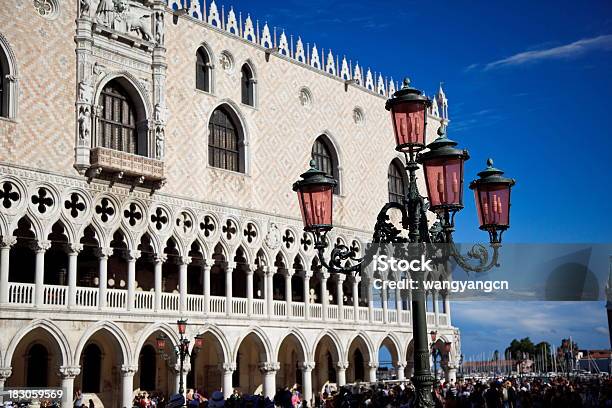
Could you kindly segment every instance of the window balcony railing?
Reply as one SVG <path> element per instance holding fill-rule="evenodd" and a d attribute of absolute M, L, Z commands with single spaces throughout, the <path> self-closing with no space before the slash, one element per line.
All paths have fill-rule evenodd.
<path fill-rule="evenodd" d="M 128 305 L 128 290 L 105 288 L 106 305 L 100 305 L 100 290 L 96 287 L 76 287 L 72 293 L 68 286 L 56 285 L 44 285 L 41 291 L 36 291 L 36 284 L 10 282 L 8 286 L 8 307 L 31 307 L 35 305 L 57 309 L 70 307 L 72 310 L 116 312 L 131 311 L 146 314 L 160 314 L 190 316 L 194 318 L 198 316 L 226 316 L 227 296 L 209 296 L 207 300 L 205 295 L 186 294 L 184 310 L 181 306 L 181 297 L 179 293 L 145 291 L 135 291 L 133 299 L 134 305 Z M 348 305 L 339 306 L 332 304 L 323 305 L 319 303 L 307 304 L 297 301 L 272 300 L 269 305 L 265 299 L 231 298 L 231 317 L 244 318 L 256 317 L 261 318 L 324 321 L 324 311 L 328 322 L 352 323 L 395 324 L 410 328 L 411 316 L 409 310 L 385 309 L 378 307 L 371 307 Z M 449 320 L 448 314 L 427 312 L 427 326 L 449 327 Z M 43 298 L 37 301 L 37 295 Z"/>
<path fill-rule="evenodd" d="M 90 164 L 89 177 L 101 177 L 105 176 L 114 180 L 121 180 L 128 183 L 137 183 L 141 184 L 146 182 L 153 183 L 161 183 L 164 179 L 164 166 L 163 161 L 158 160 L 117 150 L 101 147 L 96 147 L 91 149 L 90 156 Z"/>

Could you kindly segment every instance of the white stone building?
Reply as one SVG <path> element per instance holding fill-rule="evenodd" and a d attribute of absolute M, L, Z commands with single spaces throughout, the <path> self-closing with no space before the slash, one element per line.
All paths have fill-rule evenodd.
<path fill-rule="evenodd" d="M 0 382 L 0 387 L 63 387 L 66 391 L 62 406 L 71 408 L 73 391 L 78 389 L 107 407 L 127 407 L 138 390 L 176 393 L 179 376 L 206 394 L 220 388 L 227 396 L 233 388 L 273 396 L 277 387 L 301 384 L 308 400 L 327 382 L 375 381 L 380 347 L 388 348 L 399 380 L 412 375 L 410 293 L 374 293 L 368 275 L 355 279 L 331 275 L 319 267 L 310 237 L 302 232 L 297 201 L 290 187 L 312 158 L 339 181 L 335 197 L 333 240 L 360 249 L 369 240 L 378 210 L 387 200 L 402 197 L 405 174 L 394 148 L 390 117 L 383 105 L 398 83 L 318 46 L 255 21 L 252 17 L 204 0 L 169 0 L 6 0 L 0 2 Z M 188 318 L 188 336 L 204 335 L 205 344 L 180 373 L 169 346 L 166 360 L 155 348 L 155 338 L 163 333 L 176 344 L 176 319 Z M 451 326 L 449 304 L 443 293 L 429 293 L 427 324 L 452 346 L 446 372 L 452 377 L 459 350 L 459 331 Z M 441 89 L 430 113 L 429 138 L 433 138 L 439 121 L 447 119 L 448 103 Z"/>

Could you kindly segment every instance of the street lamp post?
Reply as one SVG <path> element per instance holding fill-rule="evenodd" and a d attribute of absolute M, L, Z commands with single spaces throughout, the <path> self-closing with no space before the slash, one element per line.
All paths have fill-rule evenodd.
<path fill-rule="evenodd" d="M 172 345 L 176 358 L 178 358 L 179 366 L 179 388 L 178 392 L 182 397 L 184 394 L 184 383 L 183 379 L 184 365 L 184 361 L 186 357 L 191 357 L 191 354 L 197 354 L 203 346 L 203 337 L 200 335 L 195 336 L 193 349 L 190 354 L 189 348 L 190 340 L 185 336 L 187 324 L 187 320 L 183 319 L 178 319 L 177 324 L 178 332 L 180 337 L 177 345 Z M 167 338 L 161 333 L 156 339 L 156 344 L 158 351 L 166 361 L 169 357 L 166 352 L 166 342 Z"/>
<path fill-rule="evenodd" d="M 386 108 L 391 111 L 397 151 L 406 156 L 406 169 L 409 175 L 407 188 L 403 203 L 387 203 L 380 209 L 374 229 L 373 244 L 417 244 L 421 247 L 427 244 L 448 244 L 447 260 L 452 259 L 466 271 L 485 272 L 497 265 L 503 232 L 509 227 L 510 192 L 515 180 L 504 177 L 501 170 L 494 168 L 490 158 L 487 167 L 469 187 L 474 191 L 480 229 L 488 232 L 492 256 L 482 244 L 475 245 L 465 256 L 460 254 L 453 242 L 454 218 L 457 212 L 463 208 L 463 164 L 469 157 L 468 151 L 455 148 L 457 143 L 447 138 L 444 124 L 438 131 L 439 137 L 427 146 L 425 142 L 428 108 L 432 102 L 420 91 L 411 87 L 407 78 L 402 88 L 387 101 Z M 332 273 L 350 274 L 359 272 L 372 258 L 376 245 L 370 246 L 362 258 L 357 258 L 355 250 L 342 244 L 336 244 L 331 250 L 329 260 L 325 259 L 325 251 L 329 244 L 327 234 L 332 229 L 333 191 L 337 181 L 315 167 L 316 163 L 312 160 L 310 169 L 301 175 L 301 179 L 293 184 L 293 190 L 297 192 L 305 231 L 312 233 L 320 264 Z M 418 285 L 413 291 L 412 302 L 415 371 L 412 380 L 416 386 L 416 407 L 433 407 L 432 389 L 433 379 L 430 373 L 424 287 Z M 428 200 L 418 192 L 416 171 L 423 166 L 428 196 Z M 402 229 L 407 231 L 407 237 L 389 221 L 388 210 L 400 210 Z M 424 281 L 425 271 L 412 271 L 412 278 L 419 283 Z M 438 220 L 429 228 L 426 211 L 432 211 Z M 350 266 L 346 261 L 351 260 Z"/>

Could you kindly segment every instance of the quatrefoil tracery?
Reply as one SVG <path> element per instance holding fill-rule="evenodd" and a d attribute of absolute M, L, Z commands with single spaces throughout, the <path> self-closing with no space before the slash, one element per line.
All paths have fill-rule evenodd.
<path fill-rule="evenodd" d="M 20 199 L 20 195 L 16 188 L 15 189 L 11 182 L 6 181 L 2 184 L 2 188 L 0 190 L 0 199 L 4 208 L 8 209 L 12 207 L 13 203 L 17 203 Z"/>
<path fill-rule="evenodd" d="M 106 223 L 115 215 L 115 211 L 114 207 L 112 203 L 108 198 L 105 197 L 101 199 L 100 204 L 96 205 L 95 210 L 96 214 L 100 216 L 101 221 Z"/>
<path fill-rule="evenodd" d="M 64 205 L 65 209 L 69 211 L 70 216 L 74 218 L 78 218 L 81 213 L 85 211 L 86 207 L 84 200 L 77 192 L 71 193 L 69 198 L 65 200 Z"/>
<path fill-rule="evenodd" d="M 54 201 L 49 191 L 45 187 L 41 187 L 37 189 L 37 193 L 32 195 L 31 200 L 32 204 L 36 206 L 37 211 L 42 214 L 46 213 L 48 209 L 52 208 Z"/>

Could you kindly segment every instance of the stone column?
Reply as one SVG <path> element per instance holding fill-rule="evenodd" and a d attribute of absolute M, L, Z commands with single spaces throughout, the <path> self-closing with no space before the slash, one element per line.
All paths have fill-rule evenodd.
<path fill-rule="evenodd" d="M 210 281 L 211 269 L 214 264 L 214 259 L 206 259 L 203 269 L 203 284 L 204 306 L 204 312 L 207 313 L 210 311 Z"/>
<path fill-rule="evenodd" d="M 273 266 L 268 266 L 266 269 L 265 283 L 267 311 L 269 317 L 274 317 L 273 298 L 273 275 L 277 272 L 277 267 Z"/>
<path fill-rule="evenodd" d="M 438 294 L 436 290 L 432 290 L 431 292 L 433 305 L 433 311 L 435 315 L 434 319 L 434 323 L 437 327 L 439 324 L 439 314 L 437 298 Z"/>
<path fill-rule="evenodd" d="M 356 274 L 353 278 L 352 282 L 353 302 L 354 316 L 354 320 L 357 321 L 359 320 L 359 295 L 358 286 L 361 280 L 361 277 L 357 275 Z"/>
<path fill-rule="evenodd" d="M 265 362 L 260 365 L 260 369 L 264 377 L 263 386 L 263 395 L 273 400 L 274 396 L 276 393 L 276 374 L 280 367 L 280 363 L 276 362 Z"/>
<path fill-rule="evenodd" d="M 163 288 L 162 287 L 162 269 L 163 263 L 167 261 L 167 256 L 164 254 L 158 254 L 155 256 L 154 277 L 154 292 L 155 308 L 154 310 L 158 312 L 161 311 L 161 297 Z"/>
<path fill-rule="evenodd" d="M 313 274 L 309 271 L 304 271 L 303 284 L 304 292 L 303 297 L 304 295 L 304 308 L 305 306 L 304 316 L 305 320 L 309 320 L 310 318 L 310 279 L 312 275 Z"/>
<path fill-rule="evenodd" d="M 0 242 L 0 304 L 4 304 L 8 303 L 9 297 L 9 268 L 10 248 L 17 242 L 17 238 L 13 236 L 2 236 Z M 0 381 L 2 380 L 0 376 Z"/>
<path fill-rule="evenodd" d="M 136 261 L 141 255 L 141 251 L 137 250 L 131 250 L 127 252 L 128 272 L 128 277 L 127 288 L 128 292 L 127 297 L 127 310 L 133 310 L 135 307 L 135 300 L 136 278 Z"/>
<path fill-rule="evenodd" d="M 304 362 L 302 365 L 302 382 L 303 396 L 304 400 L 308 402 L 308 407 L 313 407 L 312 401 L 313 397 L 312 386 L 312 372 L 315 366 L 315 362 Z"/>
<path fill-rule="evenodd" d="M 63 395 L 61 401 L 61 408 L 73 408 L 74 388 L 74 380 L 76 376 L 80 374 L 81 369 L 77 366 L 61 366 L 59 369 L 59 375 L 61 379 L 61 386 L 63 391 Z"/>
<path fill-rule="evenodd" d="M 127 366 L 121 366 L 122 388 L 122 407 L 131 407 L 133 399 L 133 380 L 135 372 L 137 371 L 137 367 Z"/>
<path fill-rule="evenodd" d="M 388 288 L 384 287 L 381 289 L 382 293 L 381 298 L 382 298 L 383 318 L 383 322 L 386 323 L 388 322 L 388 298 L 387 289 Z"/>
<path fill-rule="evenodd" d="M 398 361 L 395 366 L 397 374 L 397 379 L 401 381 L 404 381 L 405 379 L 405 371 L 406 365 L 407 365 L 405 361 Z"/>
<path fill-rule="evenodd" d="M 73 244 L 68 245 L 68 287 L 68 307 L 70 308 L 76 306 L 76 299 L 77 277 L 77 264 L 78 256 L 79 252 L 83 249 L 83 245 L 79 243 Z"/>
<path fill-rule="evenodd" d="M 179 258 L 179 311 L 181 314 L 187 311 L 187 296 L 188 290 L 187 268 L 192 260 L 190 256 L 183 256 Z"/>
<path fill-rule="evenodd" d="M 250 316 L 253 314 L 253 286 L 254 270 L 256 269 L 256 265 L 254 265 L 249 267 L 250 268 L 246 271 L 247 285 L 247 315 Z"/>
<path fill-rule="evenodd" d="M 232 379 L 233 373 L 237 367 L 235 363 L 222 363 L 223 376 L 223 380 L 222 384 L 223 395 L 225 399 L 229 398 L 233 394 Z"/>
<path fill-rule="evenodd" d="M 322 320 L 326 321 L 328 317 L 327 314 L 328 312 L 329 294 L 327 290 L 327 280 L 331 274 L 325 271 L 321 271 L 321 290 L 322 316 Z"/>
<path fill-rule="evenodd" d="M 447 292 L 449 291 L 445 292 L 444 301 L 444 311 L 446 315 L 447 320 L 447 324 L 449 327 L 452 326 L 451 319 L 449 293 Z"/>
<path fill-rule="evenodd" d="M 402 324 L 402 304 L 401 293 L 401 289 L 400 289 L 396 287 L 395 297 L 396 301 L 397 319 L 397 324 L 400 325 Z"/>
<path fill-rule="evenodd" d="M 409 289 L 407 292 L 407 304 L 410 311 L 410 325 L 412 325 L 413 314 L 412 305 L 412 289 Z"/>
<path fill-rule="evenodd" d="M 96 255 L 98 256 L 99 260 L 99 309 L 105 308 L 107 304 L 107 264 L 108 258 L 113 252 L 113 248 L 97 248 Z"/>
<path fill-rule="evenodd" d="M 51 246 L 51 241 L 45 240 L 38 240 L 32 244 L 32 248 L 35 253 L 35 293 L 34 302 L 35 306 L 42 306 L 44 303 L 44 269 L 45 253 Z"/>
<path fill-rule="evenodd" d="M 451 364 L 450 363 L 445 371 L 445 378 L 446 382 L 451 382 L 456 383 L 457 371 L 457 369 L 455 365 Z"/>
<path fill-rule="evenodd" d="M 285 294 L 286 306 L 287 310 L 286 315 L 289 319 L 292 315 L 292 277 L 296 270 L 291 269 L 287 269 L 285 276 Z"/>
<path fill-rule="evenodd" d="M 376 382 L 376 376 L 377 372 L 378 364 L 377 362 L 372 362 L 372 361 L 368 363 L 369 371 L 369 382 Z"/>
<path fill-rule="evenodd" d="M 12 368 L 10 367 L 0 367 L 0 403 L 4 403 L 3 398 L 1 391 L 5 390 L 4 389 L 5 383 L 8 378 L 12 375 Z"/>
<path fill-rule="evenodd" d="M 338 362 L 337 365 L 337 370 L 338 368 L 337 375 L 337 380 L 338 386 L 342 386 L 346 384 L 346 369 L 348 368 L 349 364 L 349 363 L 345 361 L 346 362 Z"/>
<path fill-rule="evenodd" d="M 232 308 L 232 301 L 233 297 L 232 290 L 232 273 L 236 266 L 236 262 L 227 262 L 225 274 L 226 311 L 226 315 L 231 316 L 233 311 Z"/>
<path fill-rule="evenodd" d="M 373 291 L 372 280 L 368 278 L 367 285 L 367 289 L 366 294 L 367 292 L 368 313 L 368 319 L 370 323 L 373 322 L 374 318 L 374 310 L 373 295 Z"/>
<path fill-rule="evenodd" d="M 344 302 L 343 283 L 346 279 L 346 275 L 342 274 L 336 274 L 337 292 L 338 319 L 340 321 L 344 320 L 343 313 Z"/>

